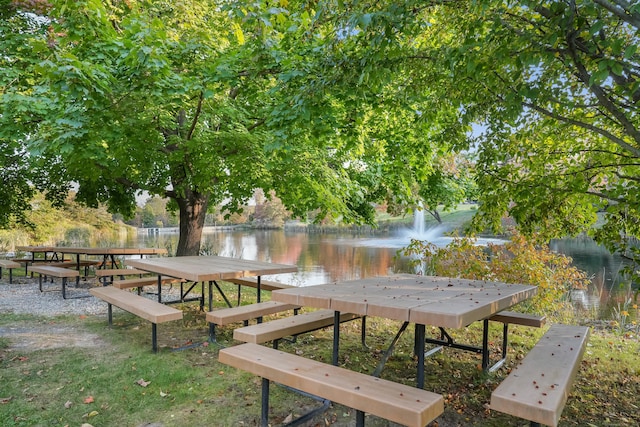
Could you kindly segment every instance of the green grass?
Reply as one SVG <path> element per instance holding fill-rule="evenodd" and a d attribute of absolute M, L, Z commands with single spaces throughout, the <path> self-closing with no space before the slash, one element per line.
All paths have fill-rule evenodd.
<path fill-rule="evenodd" d="M 10 335 L 0 339 L 0 426 L 77 425 L 87 423 L 97 426 L 119 425 L 136 426 L 155 422 L 167 426 L 215 425 L 220 426 L 258 426 L 260 414 L 260 380 L 255 377 L 221 364 L 217 361 L 218 345 L 204 345 L 179 351 L 173 348 L 192 343 L 206 343 L 208 329 L 203 316 L 190 303 L 184 320 L 158 325 L 160 353 L 151 353 L 151 328 L 149 323 L 125 312 L 114 310 L 114 327 L 108 328 L 105 316 L 44 318 L 0 313 L 0 325 L 18 328 L 36 326 L 63 326 L 71 328 L 79 335 L 96 334 L 99 340 L 94 346 L 51 349 L 15 348 Z M 606 330 L 594 330 L 571 396 L 564 410 L 560 426 L 624 426 L 640 423 L 637 398 L 640 393 L 640 364 L 638 358 L 639 339 Z M 544 331 L 523 327 L 512 327 L 508 365 L 494 374 L 485 374 L 479 369 L 480 357 L 475 354 L 447 349 L 428 358 L 426 365 L 426 388 L 445 396 L 445 414 L 439 419 L 440 425 L 481 426 L 523 426 L 525 422 L 486 409 L 491 392 L 507 374 L 508 369 L 524 356 Z M 378 319 L 368 319 L 368 350 L 360 345 L 360 321 L 343 324 L 340 358 L 340 365 L 355 371 L 372 373 L 398 327 L 399 323 Z M 415 360 L 412 354 L 413 334 L 407 330 L 385 368 L 381 377 L 407 384 L 415 384 Z M 281 343 L 282 350 L 331 363 L 331 331 L 327 330 L 301 336 L 295 343 Z M 317 403 L 278 387 L 272 387 L 272 425 L 277 425 L 290 415 L 296 415 Z M 353 419 L 353 411 L 337 405 L 307 425 L 347 426 Z M 459 341 L 476 342 L 480 332 L 478 324 L 454 333 Z M 233 345 L 232 327 L 220 328 L 218 337 L 224 345 Z M 387 421 L 375 418 L 367 421 L 368 426 L 387 426 Z M 499 328 L 498 324 L 491 330 L 491 341 L 499 342 Z M 498 358 L 497 347 L 491 357 Z"/>

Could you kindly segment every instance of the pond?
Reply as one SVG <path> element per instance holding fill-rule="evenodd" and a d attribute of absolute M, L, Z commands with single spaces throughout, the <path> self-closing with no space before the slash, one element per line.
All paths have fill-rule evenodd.
<path fill-rule="evenodd" d="M 202 242 L 202 250 L 208 254 L 258 260 L 297 265 L 300 272 L 269 277 L 269 279 L 299 286 L 306 286 L 394 273 L 415 273 L 408 259 L 397 256 L 397 251 L 409 244 L 411 237 L 430 241 L 438 245 L 446 245 L 451 239 L 443 235 L 445 230 L 441 228 L 425 230 L 413 228 L 384 234 L 340 233 L 313 233 L 277 230 L 244 230 L 215 228 L 206 228 Z M 609 312 L 624 303 L 631 294 L 620 287 L 622 278 L 620 272 L 624 262 L 620 257 L 612 255 L 604 248 L 587 238 L 554 240 L 551 244 L 552 250 L 570 256 L 578 268 L 587 272 L 592 279 L 592 285 L 589 289 L 573 292 L 571 297 L 576 305 L 602 316 L 608 316 Z M 141 230 L 136 241 L 124 242 L 128 246 L 164 247 L 174 254 L 178 236 L 176 229 L 157 229 L 147 231 Z M 501 241 L 496 239 L 479 240 L 480 244 Z"/>

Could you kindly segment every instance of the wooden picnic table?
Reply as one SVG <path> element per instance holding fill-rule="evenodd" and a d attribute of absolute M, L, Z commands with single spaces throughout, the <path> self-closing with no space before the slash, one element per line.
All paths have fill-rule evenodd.
<path fill-rule="evenodd" d="M 31 253 L 31 262 L 26 262 L 26 266 L 40 260 L 36 258 L 36 253 L 44 253 L 43 261 L 59 261 L 63 262 L 65 259 L 65 255 L 75 255 L 75 262 L 76 268 L 79 272 L 83 264 L 81 257 L 83 255 L 102 257 L 102 262 L 96 261 L 95 264 L 100 266 L 100 268 L 107 268 L 110 259 L 112 265 L 116 263 L 115 256 L 130 255 L 140 255 L 141 258 L 148 255 L 167 255 L 167 250 L 163 248 L 134 248 L 112 247 L 73 247 L 51 246 L 17 246 L 16 249 L 22 251 Z M 76 279 L 76 284 L 79 283 L 79 275 Z M 49 258 L 47 254 L 51 254 Z"/>
<path fill-rule="evenodd" d="M 131 255 L 139 255 L 143 257 L 147 255 L 167 255 L 167 250 L 163 248 L 135 248 L 113 247 L 72 247 L 50 246 L 17 246 L 16 249 L 22 251 L 32 253 L 32 261 L 37 261 L 35 254 L 40 253 L 44 254 L 44 260 L 55 260 L 64 261 L 65 255 L 75 255 L 78 268 L 79 268 L 81 255 L 89 255 L 102 257 L 102 262 L 101 267 L 105 269 L 110 258 L 113 264 L 116 256 Z M 48 254 L 52 255 L 48 259 Z"/>
<path fill-rule="evenodd" d="M 162 276 L 169 276 L 195 283 L 209 283 L 209 310 L 212 309 L 212 288 L 214 284 L 229 306 L 231 305 L 216 281 L 257 276 L 256 290 L 258 303 L 261 299 L 261 276 L 266 275 L 296 272 L 299 268 L 294 265 L 289 265 L 227 257 L 213 256 L 182 256 L 180 257 L 168 257 L 148 259 L 130 259 L 125 261 L 126 265 Z M 161 300 L 160 285 L 157 299 Z M 202 289 L 204 300 L 204 285 Z"/>
<path fill-rule="evenodd" d="M 424 388 L 424 370 L 425 342 L 435 342 L 425 337 L 425 325 L 432 325 L 441 328 L 463 328 L 477 321 L 484 321 L 483 343 L 481 349 L 451 342 L 441 343 L 448 346 L 483 353 L 483 369 L 488 368 L 488 319 L 493 315 L 535 295 L 537 288 L 533 286 L 498 282 L 411 275 L 375 277 L 338 283 L 276 290 L 272 292 L 272 300 L 295 305 L 335 310 L 333 363 L 337 364 L 339 345 L 339 323 L 340 313 L 351 313 L 363 316 L 375 316 L 404 322 L 394 342 L 399 338 L 408 323 L 414 323 L 415 327 L 418 363 L 417 387 Z"/>

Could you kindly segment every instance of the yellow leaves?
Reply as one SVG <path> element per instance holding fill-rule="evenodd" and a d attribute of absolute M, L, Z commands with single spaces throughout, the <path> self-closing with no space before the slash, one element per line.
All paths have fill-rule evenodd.
<path fill-rule="evenodd" d="M 233 22 L 232 26 L 234 31 L 234 34 L 237 40 L 240 45 L 244 45 L 245 43 L 245 38 L 242 29 L 239 24 Z"/>
<path fill-rule="evenodd" d="M 538 295 L 532 300 L 535 310 L 549 313 L 558 312 L 564 303 L 564 295 L 571 289 L 582 289 L 589 283 L 586 274 L 571 266 L 571 262 L 567 257 L 553 252 L 545 245 L 540 246 L 518 234 L 514 234 L 509 242 L 502 245 L 489 245 L 485 248 L 476 245 L 473 238 L 456 238 L 445 248 L 441 248 L 421 242 L 412 241 L 411 245 L 405 249 L 404 254 L 417 256 L 427 274 L 450 277 L 457 277 L 475 280 L 495 280 L 513 283 L 522 283 L 538 286 Z"/>

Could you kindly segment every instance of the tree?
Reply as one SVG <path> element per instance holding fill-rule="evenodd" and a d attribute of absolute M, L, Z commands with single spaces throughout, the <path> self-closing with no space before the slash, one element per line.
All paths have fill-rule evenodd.
<path fill-rule="evenodd" d="M 262 190 L 258 190 L 254 193 L 255 205 L 255 211 L 253 215 L 253 221 L 254 225 L 258 226 L 280 228 L 284 227 L 285 220 L 289 217 L 289 215 L 281 201 L 272 191 L 267 198 Z"/>
<path fill-rule="evenodd" d="M 41 34 L 44 30 L 43 23 L 38 21 L 34 15 L 17 13 L 13 3 L 7 0 L 0 0 L 0 49 L 3 53 L 0 57 L 0 227 L 6 227 L 15 224 L 25 224 L 29 222 L 28 215 L 31 199 L 36 196 L 37 185 L 43 184 L 37 177 L 42 171 L 37 162 L 30 162 L 26 145 L 26 138 L 33 123 L 37 121 L 41 111 L 37 108 L 26 108 L 25 105 L 33 101 L 33 92 L 30 86 L 33 75 L 30 71 L 37 62 L 29 48 L 31 39 Z M 57 192 L 51 185 L 51 194 L 57 196 L 58 206 L 63 200 L 67 192 Z"/>
<path fill-rule="evenodd" d="M 508 2 L 488 0 L 474 2 L 408 1 L 380 1 L 375 6 L 358 2 L 325 2 L 324 18 L 343 23 L 354 49 L 341 49 L 347 71 L 340 73 L 340 84 L 351 85 L 370 79 L 397 78 L 397 97 L 410 87 L 418 110 L 427 113 L 430 121 L 449 131 L 477 124 L 482 128 L 479 133 L 451 139 L 452 148 L 473 148 L 478 154 L 479 213 L 474 228 L 499 227 L 501 218 L 507 214 L 514 218 L 519 228 L 530 236 L 536 233 L 543 239 L 587 231 L 612 250 L 638 260 L 638 251 L 632 245 L 640 236 L 639 170 L 640 140 L 638 109 L 640 56 L 638 52 L 640 15 L 637 5 L 619 0 L 535 1 Z M 601 213 L 605 225 L 594 229 L 597 213 Z M 336 52 L 340 44 L 337 40 L 333 47 Z"/>
<path fill-rule="evenodd" d="M 438 209 L 440 208 L 446 211 L 454 209 L 456 206 L 471 199 L 475 199 L 477 195 L 477 186 L 475 180 L 475 173 L 472 162 L 465 156 L 452 154 L 448 156 L 441 156 L 436 163 L 437 166 L 424 182 L 420 183 L 419 195 L 427 212 L 435 218 L 440 224 L 442 221 Z"/>
<path fill-rule="evenodd" d="M 198 254 L 204 218 L 209 207 L 222 204 L 231 214 L 244 204 L 256 188 L 275 192 L 296 216 L 320 208 L 319 221 L 328 215 L 349 222 L 373 222 L 373 202 L 392 192 L 397 198 L 409 198 L 413 176 L 430 168 L 430 161 L 434 152 L 430 145 L 403 147 L 404 134 L 416 138 L 430 126 L 414 109 L 406 109 L 407 99 L 362 98 L 363 91 L 335 86 L 335 93 L 313 91 L 326 78 L 316 72 L 330 70 L 322 48 L 335 40 L 341 29 L 333 23 L 315 20 L 319 10 L 304 2 L 281 2 L 278 8 L 268 2 L 242 3 L 201 1 L 167 2 L 117 1 L 113 2 L 53 0 L 35 11 L 46 30 L 25 40 L 25 50 L 36 53 L 22 75 L 31 77 L 26 86 L 33 98 L 21 100 L 11 114 L 2 115 L 9 133 L 17 128 L 10 123 L 25 111 L 38 117 L 12 136 L 26 145 L 32 162 L 39 161 L 47 168 L 41 175 L 51 189 L 74 182 L 78 185 L 77 200 L 93 207 L 104 201 L 110 210 L 131 217 L 135 207 L 135 195 L 142 191 L 172 199 L 180 213 L 180 237 L 177 255 Z M 14 16 L 21 15 L 33 2 L 14 2 Z M 406 120 L 415 125 L 408 131 L 405 126 Z"/>

